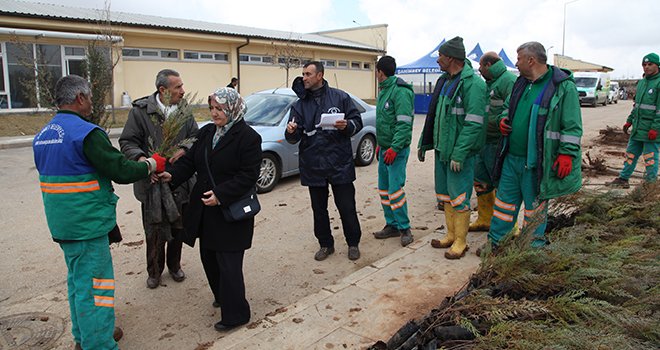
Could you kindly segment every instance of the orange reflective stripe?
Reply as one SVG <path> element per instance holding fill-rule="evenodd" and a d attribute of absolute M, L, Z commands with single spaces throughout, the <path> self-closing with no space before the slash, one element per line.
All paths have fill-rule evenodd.
<path fill-rule="evenodd" d="M 457 206 L 461 204 L 465 199 L 466 197 L 466 193 L 462 193 L 462 194 L 458 196 L 458 197 L 453 200 L 450 201 L 451 205 L 453 206 Z"/>
<path fill-rule="evenodd" d="M 115 288 L 115 280 L 113 279 L 101 279 L 93 278 L 93 288 L 95 289 L 114 290 Z"/>
<path fill-rule="evenodd" d="M 535 214 L 536 210 L 524 210 L 524 216 L 527 217 L 533 216 Z"/>
<path fill-rule="evenodd" d="M 387 190 L 383 190 L 379 189 L 378 191 L 381 196 L 388 196 L 389 194 Z"/>
<path fill-rule="evenodd" d="M 405 203 L 406 202 L 406 198 L 403 198 L 403 199 L 396 203 L 391 205 L 391 209 L 394 210 L 401 208 Z"/>
<path fill-rule="evenodd" d="M 655 162 L 652 158 L 651 160 L 647 160 L 645 164 L 647 166 L 651 166 L 655 164 Z"/>
<path fill-rule="evenodd" d="M 448 195 L 440 194 L 436 194 L 438 200 L 445 202 L 449 202 L 450 201 L 450 197 Z"/>
<path fill-rule="evenodd" d="M 626 153 L 626 157 L 630 159 L 634 159 L 635 157 L 636 156 L 632 153 Z"/>
<path fill-rule="evenodd" d="M 390 201 L 388 200 L 381 200 L 381 204 L 386 206 L 390 206 Z"/>
<path fill-rule="evenodd" d="M 51 193 L 71 193 L 90 192 L 100 190 L 100 186 L 98 180 L 93 180 L 86 182 L 59 183 L 52 183 L 40 182 L 42 192 Z"/>
<path fill-rule="evenodd" d="M 650 152 L 652 153 L 648 153 L 643 155 L 644 159 L 648 159 L 653 157 L 654 156 L 654 152 Z"/>
<path fill-rule="evenodd" d="M 516 210 L 516 206 L 512 204 L 506 203 L 502 201 L 498 198 L 496 198 L 495 203 L 495 205 L 501 208 L 507 210 L 514 211 Z"/>
<path fill-rule="evenodd" d="M 389 194 L 389 199 L 392 200 L 394 200 L 398 198 L 402 195 L 404 194 L 404 193 L 403 189 L 399 189 L 401 190 L 395 192 L 390 195 Z"/>
<path fill-rule="evenodd" d="M 501 212 L 497 210 L 494 210 L 492 215 L 498 218 L 503 221 L 508 222 L 513 222 L 513 216 Z"/>
<path fill-rule="evenodd" d="M 94 298 L 95 306 L 108 307 L 114 308 L 114 297 L 111 297 L 94 295 Z"/>

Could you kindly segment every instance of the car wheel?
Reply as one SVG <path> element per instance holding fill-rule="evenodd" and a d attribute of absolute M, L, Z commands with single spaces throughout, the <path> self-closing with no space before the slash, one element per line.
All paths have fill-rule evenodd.
<path fill-rule="evenodd" d="M 372 163 L 375 156 L 375 141 L 374 136 L 370 135 L 365 135 L 360 141 L 357 148 L 355 161 L 358 166 L 366 166 Z"/>
<path fill-rule="evenodd" d="M 257 193 L 263 193 L 270 192 L 275 186 L 278 182 L 281 176 L 281 165 L 279 161 L 276 156 L 271 153 L 264 153 L 262 159 L 260 170 L 260 174 L 257 183 Z"/>

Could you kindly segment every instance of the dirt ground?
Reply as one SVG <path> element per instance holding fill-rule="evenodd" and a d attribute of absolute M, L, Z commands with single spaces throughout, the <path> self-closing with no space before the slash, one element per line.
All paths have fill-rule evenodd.
<path fill-rule="evenodd" d="M 312 233 L 312 218 L 307 189 L 300 186 L 298 176 L 284 179 L 271 193 L 260 195 L 263 211 L 257 216 L 253 248 L 247 251 L 244 266 L 248 298 L 252 309 L 252 321 L 257 321 L 267 314 L 318 291 L 325 286 L 400 249 L 398 239 L 376 240 L 370 234 L 384 225 L 377 188 L 377 165 L 357 168 L 356 197 L 363 235 L 361 245 L 362 258 L 354 262 L 348 260 L 339 218 L 331 199 L 330 211 L 337 252 L 325 261 L 317 262 L 312 258 L 319 245 Z M 145 252 L 138 202 L 133 198 L 131 186 L 118 185 L 116 189 L 120 199 L 117 212 L 124 239 L 121 243 L 112 246 L 116 283 L 116 306 L 117 324 L 124 329 L 124 337 L 119 346 L 125 349 L 202 349 L 223 336 L 212 328 L 219 318 L 218 310 L 211 307 L 212 297 L 201 266 L 196 248 L 184 247 L 182 263 L 188 279 L 176 284 L 165 271 L 160 288 L 152 290 L 146 289 Z M 66 292 L 66 269 L 59 246 L 51 241 L 45 220 L 30 147 L 17 149 L 0 150 L 0 183 L 3 189 L 3 199 L 0 203 L 0 232 L 0 321 L 4 316 L 32 312 L 56 315 L 65 321 L 63 334 L 47 348 L 72 349 Z M 420 163 L 412 153 L 408 165 L 408 178 L 406 188 L 413 231 L 416 238 L 439 234 L 439 227 L 444 224 L 444 215 L 436 209 L 433 187 L 433 156 L 428 152 L 426 162 Z M 624 146 L 595 146 L 592 141 L 602 127 L 622 125 L 632 106 L 632 101 L 620 101 L 615 105 L 582 108 L 584 130 L 583 147 L 593 156 L 604 157 L 610 167 L 621 168 Z M 598 184 L 611 180 L 612 175 L 584 179 L 588 188 L 601 188 Z M 415 118 L 413 146 L 423 125 L 423 115 Z M 0 336 L 0 349 L 14 349 L 7 340 Z"/>

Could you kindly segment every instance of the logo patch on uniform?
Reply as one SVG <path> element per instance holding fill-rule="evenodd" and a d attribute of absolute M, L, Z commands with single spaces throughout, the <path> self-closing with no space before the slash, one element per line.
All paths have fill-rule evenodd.
<path fill-rule="evenodd" d="M 462 98 L 459 96 L 458 96 L 456 102 L 457 100 L 458 105 L 459 104 L 462 102 Z"/>
<path fill-rule="evenodd" d="M 493 97 L 494 95 L 494 90 L 491 90 L 490 93 L 490 97 Z"/>
<path fill-rule="evenodd" d="M 652 88 L 648 90 L 648 94 L 653 94 L 654 93 L 654 89 Z"/>
<path fill-rule="evenodd" d="M 385 105 L 384 106 L 385 109 L 389 109 L 389 101 L 386 101 Z"/>
<path fill-rule="evenodd" d="M 337 107 L 332 107 L 328 109 L 328 113 L 332 114 L 339 113 L 340 113 L 340 109 Z"/>

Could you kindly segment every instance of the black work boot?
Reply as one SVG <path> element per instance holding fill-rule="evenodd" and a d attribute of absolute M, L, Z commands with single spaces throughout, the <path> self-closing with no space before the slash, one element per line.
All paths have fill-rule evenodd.
<path fill-rule="evenodd" d="M 606 183 L 606 186 L 615 188 L 619 188 L 626 189 L 630 188 L 629 181 L 628 179 L 624 179 L 620 177 L 616 177 L 613 181 Z"/>
<path fill-rule="evenodd" d="M 401 232 L 393 226 L 387 225 L 380 231 L 374 232 L 373 234 L 376 239 L 384 239 L 394 237 L 399 237 L 401 234 Z"/>
<path fill-rule="evenodd" d="M 413 236 L 411 232 L 410 228 L 403 230 L 400 231 L 401 235 L 400 239 L 401 245 L 402 246 L 404 247 L 408 245 L 414 241 Z"/>

